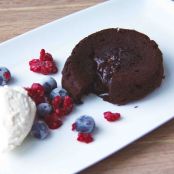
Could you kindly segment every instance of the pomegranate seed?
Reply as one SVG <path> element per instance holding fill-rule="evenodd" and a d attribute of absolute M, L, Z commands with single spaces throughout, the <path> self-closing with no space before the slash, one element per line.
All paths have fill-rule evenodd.
<path fill-rule="evenodd" d="M 104 112 L 104 118 L 108 121 L 112 122 L 120 119 L 121 117 L 120 113 L 114 113 L 107 111 L 109 112 Z"/>
<path fill-rule="evenodd" d="M 91 143 L 93 140 L 92 134 L 88 133 L 79 133 L 77 139 L 78 141 L 86 143 Z"/>

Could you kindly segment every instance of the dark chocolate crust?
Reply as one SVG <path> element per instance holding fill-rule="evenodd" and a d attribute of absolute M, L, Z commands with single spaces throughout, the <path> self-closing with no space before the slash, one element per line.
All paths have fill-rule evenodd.
<path fill-rule="evenodd" d="M 76 102 L 80 102 L 83 95 L 91 93 L 94 93 L 101 97 L 105 100 L 117 104 L 125 104 L 134 100 L 141 99 L 160 85 L 163 77 L 163 63 L 162 54 L 158 47 L 158 45 L 146 35 L 134 30 L 122 29 L 115 28 L 117 29 L 108 29 L 97 32 L 81 40 L 75 47 L 66 62 L 62 72 L 62 85 L 70 94 Z"/>

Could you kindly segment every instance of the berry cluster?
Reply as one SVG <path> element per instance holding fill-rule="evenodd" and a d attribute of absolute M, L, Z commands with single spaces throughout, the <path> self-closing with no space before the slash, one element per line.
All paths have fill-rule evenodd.
<path fill-rule="evenodd" d="M 76 130 L 78 133 L 78 135 L 77 140 L 81 142 L 87 143 L 91 143 L 93 141 L 92 132 L 94 131 L 95 127 L 95 123 L 94 119 L 90 116 L 83 115 L 85 116 L 82 116 L 75 121 L 76 122 L 72 124 L 72 130 Z"/>
<path fill-rule="evenodd" d="M 45 75 L 57 73 L 58 69 L 55 63 L 51 54 L 50 53 L 46 53 L 44 49 L 43 48 L 40 52 L 40 56 L 39 59 L 33 59 L 30 61 L 29 62 L 30 70 L 34 72 L 40 73 Z"/>
<path fill-rule="evenodd" d="M 83 116 L 82 116 L 75 121 L 72 125 L 72 130 L 74 131 L 75 129 L 78 133 L 78 135 L 77 140 L 81 142 L 87 143 L 91 143 L 93 141 L 93 137 L 92 134 L 95 128 L 95 123 L 94 119 L 90 116 L 85 115 Z M 112 122 L 120 119 L 121 117 L 120 113 L 113 113 L 109 111 L 108 112 L 104 112 L 104 117 L 107 121 Z"/>
<path fill-rule="evenodd" d="M 54 79 L 50 77 L 44 81 L 42 85 L 38 83 L 33 83 L 31 87 L 29 88 L 25 88 L 28 92 L 28 94 L 33 100 L 36 104 L 37 108 L 37 118 L 35 122 L 31 131 L 31 134 L 37 138 L 42 139 L 46 138 L 49 133 L 49 129 L 56 129 L 60 127 L 62 125 L 63 117 L 64 116 L 68 115 L 73 109 L 73 101 L 69 95 L 68 94 L 66 90 L 58 88 L 57 83 Z"/>
<path fill-rule="evenodd" d="M 11 74 L 9 70 L 5 67 L 0 67 L 0 86 L 4 86 L 5 85 L 9 82 L 11 78 Z"/>
<path fill-rule="evenodd" d="M 31 87 L 25 89 L 27 90 L 28 94 L 36 104 L 37 108 L 36 120 L 33 124 L 31 131 L 31 135 L 39 139 L 46 139 L 49 134 L 51 129 L 58 129 L 63 123 L 63 117 L 67 115 L 72 112 L 73 108 L 73 101 L 66 90 L 57 87 L 57 83 L 55 79 L 51 77 L 46 77 L 42 84 L 38 83 L 33 83 Z M 91 143 L 94 139 L 93 138 L 93 134 L 95 127 L 95 121 L 91 116 L 83 115 L 75 121 L 72 125 L 72 131 L 76 130 L 78 133 L 77 140 L 81 142 L 87 143 Z M 29 63 L 31 71 L 43 74 L 45 75 L 57 73 L 58 69 L 55 63 L 51 54 L 50 53 L 46 53 L 44 49 L 40 50 L 40 55 L 39 59 L 32 59 Z M 0 67 L 0 86 L 5 86 L 11 78 L 11 74 L 9 70 L 5 67 Z M 103 113 L 106 120 L 110 122 L 116 121 L 120 119 L 121 117 L 120 113 L 113 113 L 109 111 Z"/>

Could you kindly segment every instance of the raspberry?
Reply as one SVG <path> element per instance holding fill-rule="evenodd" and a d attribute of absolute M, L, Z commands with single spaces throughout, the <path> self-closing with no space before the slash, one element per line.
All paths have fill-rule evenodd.
<path fill-rule="evenodd" d="M 43 86 L 38 83 L 33 83 L 31 87 L 32 88 L 24 88 L 27 90 L 28 94 L 33 100 L 36 104 L 39 104 L 44 102 L 45 100 L 45 95 L 44 97 L 45 94 Z"/>
<path fill-rule="evenodd" d="M 37 59 L 34 59 L 29 62 L 30 68 L 31 71 L 43 74 L 45 75 L 57 73 L 58 70 L 54 61 L 41 61 Z"/>
<path fill-rule="evenodd" d="M 114 113 L 107 111 L 109 112 L 104 112 L 104 118 L 108 121 L 112 122 L 120 119 L 121 117 L 120 113 Z"/>
<path fill-rule="evenodd" d="M 32 97 L 31 97 L 36 104 L 37 105 L 41 103 L 45 102 L 45 98 L 43 97 L 37 97 L 37 95 L 36 95 Z"/>
<path fill-rule="evenodd" d="M 30 69 L 31 71 L 36 72 L 40 72 L 41 70 L 41 68 L 42 64 L 41 66 L 42 62 L 41 63 L 39 59 L 34 59 L 30 61 L 29 60 Z"/>
<path fill-rule="evenodd" d="M 54 110 L 56 111 L 54 112 L 58 115 L 57 116 L 61 117 L 66 115 L 66 113 L 61 107 L 60 109 L 58 108 Z"/>
<path fill-rule="evenodd" d="M 42 61 L 53 61 L 53 58 L 51 54 L 47 53 L 46 53 L 44 49 L 41 49 L 40 54 L 40 58 L 38 58 Z"/>
<path fill-rule="evenodd" d="M 73 123 L 72 126 L 72 131 L 76 130 L 76 123 Z"/>
<path fill-rule="evenodd" d="M 5 72 L 3 75 L 4 77 L 7 81 L 10 80 L 11 76 L 10 72 Z"/>
<path fill-rule="evenodd" d="M 31 71 L 43 74 L 45 75 L 57 73 L 58 70 L 56 65 L 53 59 L 51 54 L 47 53 L 46 54 L 44 49 L 42 49 L 40 53 L 40 58 L 38 59 L 34 59 L 30 61 L 29 60 L 30 69 Z"/>
<path fill-rule="evenodd" d="M 57 73 L 58 70 L 56 66 L 55 62 L 51 61 L 44 61 L 42 66 L 41 67 L 40 73 L 44 74 L 45 75 Z"/>
<path fill-rule="evenodd" d="M 63 102 L 63 98 L 59 96 L 56 96 L 52 101 L 52 105 L 54 110 L 58 117 L 59 116 L 60 117 L 65 115 L 62 107 Z"/>
<path fill-rule="evenodd" d="M 41 49 L 40 54 L 40 60 L 42 60 L 45 56 L 45 49 Z"/>
<path fill-rule="evenodd" d="M 59 118 L 56 113 L 53 113 L 48 116 L 44 118 L 46 119 L 44 119 L 50 129 L 55 129 L 59 128 L 62 124 L 62 122 Z"/>
<path fill-rule="evenodd" d="M 91 134 L 89 133 L 79 133 L 77 139 L 78 141 L 86 143 L 91 143 L 93 140 L 93 138 Z"/>
<path fill-rule="evenodd" d="M 33 83 L 31 87 L 32 90 L 36 92 L 39 96 L 44 96 L 45 93 L 44 88 L 41 84 L 37 83 Z"/>
<path fill-rule="evenodd" d="M 68 114 L 72 111 L 73 107 L 73 103 L 71 98 L 68 96 L 63 97 L 59 96 L 56 96 L 52 101 L 52 105 L 54 110 L 57 115 L 61 117 L 62 116 L 64 116 Z"/>
<path fill-rule="evenodd" d="M 56 109 L 61 107 L 63 102 L 62 97 L 58 96 L 56 96 L 52 101 L 52 105 L 54 109 L 55 111 Z"/>
<path fill-rule="evenodd" d="M 71 97 L 67 96 L 64 97 L 63 106 L 64 110 L 66 113 L 66 115 L 70 113 L 72 111 L 73 107 L 73 102 Z"/>

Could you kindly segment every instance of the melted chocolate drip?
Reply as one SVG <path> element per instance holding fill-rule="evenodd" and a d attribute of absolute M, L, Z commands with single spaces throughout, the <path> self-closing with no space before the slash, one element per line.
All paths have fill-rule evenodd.
<path fill-rule="evenodd" d="M 100 91 L 99 94 L 103 93 L 107 93 L 108 91 L 109 84 L 111 83 L 112 79 L 112 75 L 116 72 L 128 69 L 133 65 L 136 63 L 134 62 L 138 63 L 140 61 L 141 57 L 136 54 L 135 53 L 133 50 L 129 50 L 125 48 L 109 48 L 111 49 L 101 51 L 100 49 L 100 54 L 95 53 L 94 60 L 96 62 L 97 70 L 97 79 L 95 84 L 94 87 L 97 90 L 95 91 Z M 99 84 L 103 84 L 104 86 L 100 87 L 102 86 Z"/>

